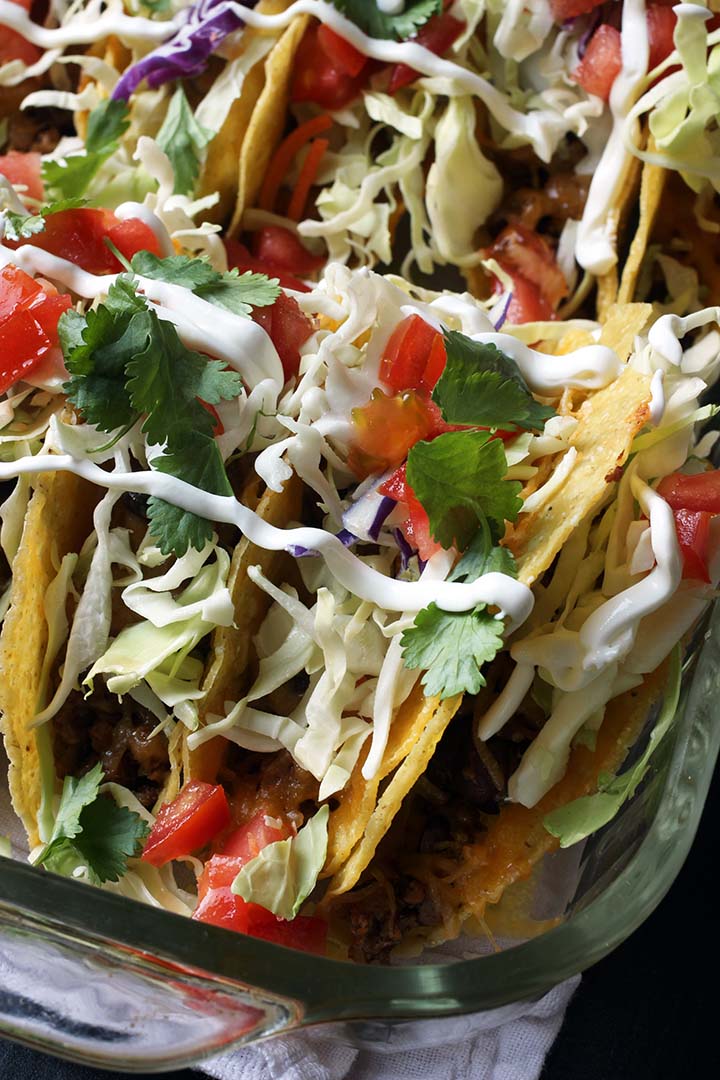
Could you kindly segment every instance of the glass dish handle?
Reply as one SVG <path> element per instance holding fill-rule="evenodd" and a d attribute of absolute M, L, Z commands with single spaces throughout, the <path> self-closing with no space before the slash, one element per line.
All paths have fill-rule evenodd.
<path fill-rule="evenodd" d="M 266 999 L 230 981 L 209 980 L 201 973 L 104 940 L 86 941 L 47 922 L 23 915 L 0 903 L 0 1034 L 40 1050 L 95 1067 L 134 1070 L 159 1070 L 182 1067 L 237 1045 L 296 1025 L 296 1011 L 292 1003 Z"/>

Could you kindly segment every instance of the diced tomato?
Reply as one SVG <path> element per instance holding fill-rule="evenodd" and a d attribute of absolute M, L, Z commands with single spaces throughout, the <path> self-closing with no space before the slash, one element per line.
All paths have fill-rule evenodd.
<path fill-rule="evenodd" d="M 365 83 L 366 70 L 364 68 L 355 76 L 349 74 L 332 60 L 324 48 L 319 36 L 320 24 L 312 23 L 306 32 L 296 53 L 294 71 L 289 98 L 293 102 L 313 102 L 331 111 L 342 109 L 358 95 Z"/>
<path fill-rule="evenodd" d="M 562 22 L 570 18 L 589 13 L 601 4 L 604 0 L 550 0 L 550 4 L 553 17 L 556 22 Z"/>
<path fill-rule="evenodd" d="M 447 12 L 443 12 L 427 21 L 419 30 L 416 37 L 412 39 L 413 43 L 423 46 L 438 56 L 442 56 L 447 52 L 463 31 L 466 24 Z M 401 63 L 394 66 L 391 72 L 388 88 L 388 93 L 393 94 L 419 77 L 419 73 L 408 65 Z"/>
<path fill-rule="evenodd" d="M 63 373 L 62 356 L 57 349 L 58 343 L 57 325 L 59 317 L 71 304 L 70 296 L 61 296 L 51 284 L 35 280 L 18 268 L 9 265 L 0 270 L 0 393 L 4 393 L 20 379 L 37 378 L 41 370 L 47 368 L 47 375 Z M 57 363 L 52 362 L 55 351 Z"/>
<path fill-rule="evenodd" d="M 288 947 L 323 956 L 326 950 L 327 922 L 314 916 L 298 916 L 291 921 L 282 920 L 258 905 L 250 903 L 233 894 L 229 886 L 208 891 L 193 914 L 194 919 Z"/>
<path fill-rule="evenodd" d="M 502 267 L 513 277 L 513 284 L 512 297 L 506 313 L 506 322 L 516 325 L 531 322 L 551 320 L 555 318 L 555 311 L 545 298 L 541 294 L 538 287 L 518 273 L 513 274 L 509 267 Z M 502 285 L 498 282 L 495 290 L 499 293 L 503 291 Z"/>
<path fill-rule="evenodd" d="M 251 860 L 268 844 L 284 840 L 294 835 L 295 830 L 289 823 L 281 819 L 268 818 L 264 813 L 259 812 L 243 825 L 232 832 L 226 839 L 222 846 L 222 854 L 241 860 L 241 865 Z"/>
<path fill-rule="evenodd" d="M 367 404 L 352 411 L 355 441 L 349 456 L 349 465 L 357 475 L 363 477 L 375 473 L 381 473 L 398 466 L 406 460 L 409 450 L 420 440 L 431 439 L 451 429 L 443 422 L 439 407 L 426 396 L 411 389 L 396 395 L 389 395 L 379 388 L 373 392 Z"/>
<path fill-rule="evenodd" d="M 187 782 L 174 800 L 160 809 L 143 851 L 141 859 L 159 868 L 174 859 L 187 855 L 203 847 L 228 825 L 231 817 L 226 795 L 221 786 L 193 780 Z"/>
<path fill-rule="evenodd" d="M 602 24 L 591 37 L 584 56 L 572 74 L 572 78 L 588 92 L 608 101 L 614 81 L 622 68 L 621 43 L 621 35 L 619 30 L 607 24 Z"/>
<path fill-rule="evenodd" d="M 226 838 L 220 854 L 214 855 L 206 862 L 198 882 L 199 904 L 192 918 L 293 948 L 321 955 L 326 951 L 327 924 L 317 917 L 297 916 L 293 921 L 285 921 L 258 905 L 246 901 L 232 893 L 231 886 L 240 870 L 268 844 L 286 839 L 295 832 L 288 823 L 283 821 L 279 826 L 271 823 L 261 811 L 244 825 L 235 830 Z"/>
<path fill-rule="evenodd" d="M 9 264 L 0 271 L 0 323 L 11 315 L 19 308 L 26 308 L 42 291 L 40 284 L 23 271 Z"/>
<path fill-rule="evenodd" d="M 424 389 L 431 392 L 441 375 L 446 363 L 446 355 L 442 335 L 419 315 L 413 314 L 402 320 L 394 330 L 384 350 L 380 368 L 381 381 L 396 391 Z"/>
<path fill-rule="evenodd" d="M 673 35 L 677 20 L 677 16 L 673 8 L 657 4 L 649 4 L 646 13 L 649 38 L 649 57 L 648 70 L 652 70 L 668 56 L 674 49 Z"/>
<path fill-rule="evenodd" d="M 696 511 L 681 509 L 674 511 L 675 524 L 678 541 L 683 558 L 683 578 L 710 582 L 708 566 L 710 535 L 710 524 L 713 515 L 707 511 Z"/>
<path fill-rule="evenodd" d="M 673 510 L 707 511 L 713 514 L 720 513 L 720 469 L 689 475 L 675 473 L 663 479 L 657 489 L 659 495 L 669 503 Z"/>
<path fill-rule="evenodd" d="M 43 184 L 41 175 L 42 163 L 41 154 L 33 152 L 22 153 L 11 149 L 7 154 L 0 156 L 0 173 L 15 186 L 26 188 L 20 195 L 26 195 L 38 201 L 42 201 L 44 194 Z M 3 28 L 6 33 L 7 28 Z"/>
<path fill-rule="evenodd" d="M 367 56 L 354 47 L 351 43 L 339 35 L 328 26 L 321 24 L 318 28 L 318 41 L 326 55 L 336 69 L 352 77 L 358 76 L 366 66 L 368 60 Z"/>
<path fill-rule="evenodd" d="M 217 410 L 213 405 L 200 398 L 197 399 L 202 406 L 211 416 L 213 418 L 214 424 L 213 433 L 215 437 L 225 434 L 225 429 Z"/>
<path fill-rule="evenodd" d="M 514 278 L 518 275 L 533 285 L 550 308 L 554 310 L 569 291 L 566 279 L 557 263 L 554 252 L 546 241 L 535 231 L 520 223 L 516 222 L 505 227 L 495 240 L 489 253 Z"/>
<path fill-rule="evenodd" d="M 18 310 L 0 325 L 0 393 L 4 393 L 19 380 L 26 379 L 38 365 L 51 348 L 51 342 L 39 324 L 27 310 Z"/>
<path fill-rule="evenodd" d="M 404 462 L 390 477 L 388 480 L 378 487 L 378 492 L 393 499 L 397 502 L 405 502 L 407 494 L 407 483 L 406 472 L 407 466 Z"/>
<path fill-rule="evenodd" d="M 277 279 L 282 288 L 300 292 L 309 292 L 311 288 L 299 279 L 281 270 L 277 267 L 264 264 L 254 257 L 243 244 L 231 239 L 226 239 L 224 243 L 230 268 L 236 268 L 242 273 L 248 272 L 261 273 Z"/>
<path fill-rule="evenodd" d="M 281 271 L 300 276 L 309 275 L 322 267 L 326 261 L 324 256 L 313 255 L 302 243 L 296 234 L 289 230 L 280 226 L 267 226 L 257 231 L 253 237 L 253 254 L 258 261 L 272 271 L 276 268 Z"/>
<path fill-rule="evenodd" d="M 300 362 L 300 349 L 313 332 L 314 327 L 311 321 L 301 310 L 296 300 L 281 292 L 274 304 L 270 306 L 252 309 L 252 319 L 261 326 L 270 337 L 280 358 L 286 380 L 298 374 Z"/>
<path fill-rule="evenodd" d="M 37 46 L 29 42 L 13 29 L 3 26 L 0 38 L 0 65 L 13 60 L 21 60 L 26 66 L 30 66 L 38 61 L 43 52 Z"/>
<path fill-rule="evenodd" d="M 418 553 L 421 559 L 425 561 L 442 548 L 431 535 L 428 515 L 407 481 L 406 471 L 407 465 L 403 464 L 378 490 L 382 494 L 386 495 L 407 506 L 408 516 L 406 520 L 400 527 L 407 541 Z"/>
<path fill-rule="evenodd" d="M 120 220 L 110 211 L 96 209 L 83 208 L 63 210 L 47 216 L 44 231 L 32 236 L 29 242 L 96 274 L 116 273 L 124 269 L 105 243 L 105 237 L 109 238 L 128 260 L 140 250 L 147 250 L 159 256 L 161 252 L 157 238 L 151 228 L 139 219 Z"/>

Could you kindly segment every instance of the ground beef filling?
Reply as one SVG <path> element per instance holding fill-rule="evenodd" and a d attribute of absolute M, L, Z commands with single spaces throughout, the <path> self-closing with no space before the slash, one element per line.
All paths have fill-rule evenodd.
<path fill-rule="evenodd" d="M 45 154 L 53 152 L 63 135 L 73 135 L 71 115 L 67 111 L 49 107 L 21 110 L 8 119 L 7 148 L 25 153 L 34 152 Z"/>
<path fill-rule="evenodd" d="M 144 807 L 152 808 L 159 796 L 169 773 L 167 739 L 164 733 L 151 735 L 158 722 L 153 715 L 127 695 L 121 702 L 116 696 L 109 693 L 102 682 L 98 679 L 95 690 L 86 701 L 80 691 L 73 691 L 61 709 L 52 720 L 54 755 L 58 778 L 63 779 L 66 775 L 81 776 L 100 761 L 107 781 L 118 783 L 133 792 Z"/>

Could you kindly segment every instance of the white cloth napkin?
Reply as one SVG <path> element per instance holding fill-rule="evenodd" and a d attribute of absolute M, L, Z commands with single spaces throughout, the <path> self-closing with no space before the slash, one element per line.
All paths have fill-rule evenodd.
<path fill-rule="evenodd" d="M 538 1080 L 545 1057 L 560 1029 L 567 1006 L 580 981 L 579 975 L 558 986 L 529 1007 L 525 1014 L 509 1022 L 500 1010 L 496 1026 L 492 1026 L 492 1014 L 483 1015 L 483 1029 L 460 1041 L 456 1039 L 427 1048 L 410 1051 L 361 1050 L 332 1041 L 317 1030 L 276 1038 L 214 1058 L 203 1065 L 203 1070 L 217 1080 Z"/>

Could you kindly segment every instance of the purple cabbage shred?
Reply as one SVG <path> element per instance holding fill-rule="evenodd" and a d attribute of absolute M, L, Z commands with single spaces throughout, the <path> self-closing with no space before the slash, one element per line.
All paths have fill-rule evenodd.
<path fill-rule="evenodd" d="M 114 88 L 112 95 L 113 99 L 129 100 L 132 95 L 144 79 L 153 90 L 170 81 L 197 76 L 203 72 L 210 57 L 227 36 L 244 25 L 244 19 L 238 7 L 254 7 L 255 0 L 201 0 L 187 9 L 185 21 L 171 37 L 129 68 L 122 76 Z"/>

